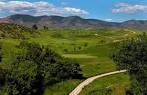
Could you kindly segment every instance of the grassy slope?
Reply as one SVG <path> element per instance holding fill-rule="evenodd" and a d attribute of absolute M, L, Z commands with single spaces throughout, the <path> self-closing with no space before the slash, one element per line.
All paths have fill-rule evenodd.
<path fill-rule="evenodd" d="M 68 95 L 70 91 L 72 91 L 74 88 L 75 87 L 82 81 L 79 80 L 68 80 L 63 82 L 57 83 L 57 84 L 50 87 L 47 87 L 47 88 L 44 93 L 44 95 Z"/>
<path fill-rule="evenodd" d="M 89 36 L 88 32 L 85 36 L 84 33 L 81 37 L 81 33 L 79 38 L 79 36 L 73 37 L 75 36 L 72 32 L 72 41 L 71 38 L 65 38 L 64 35 L 68 35 L 66 31 L 64 34 L 61 34 L 57 37 L 51 39 L 56 41 L 53 43 L 60 46 L 58 47 L 57 45 L 57 47 L 53 45 L 54 48 L 60 48 L 61 51 L 60 51 L 62 55 L 64 53 L 64 56 L 71 58 L 78 61 L 80 64 L 83 71 L 83 73 L 85 77 L 89 77 L 95 75 L 115 70 L 115 66 L 112 60 L 109 58 L 114 46 L 117 42 L 130 37 L 134 36 L 134 32 L 128 31 L 121 31 L 123 32 L 117 31 L 106 31 L 97 32 L 99 31 L 94 32 L 86 31 L 91 33 L 90 34 Z M 71 84 L 67 82 L 68 83 L 66 83 L 62 85 L 54 85 L 54 92 L 51 88 L 47 88 L 46 91 L 47 93 L 43 94 L 46 95 L 55 95 L 61 91 L 57 89 L 61 89 L 63 90 L 67 88 L 63 88 L 68 84 L 69 85 Z M 128 80 L 127 75 L 121 75 L 123 82 L 120 84 L 125 86 L 120 86 L 120 90 L 119 88 L 118 90 L 123 91 L 119 93 L 122 94 L 123 94 L 124 88 L 126 86 L 124 83 L 128 84 L 129 83 Z M 60 93 L 60 95 L 66 95 L 72 90 L 67 90 L 63 92 L 65 93 Z M 111 76 L 107 79 L 111 81 L 108 81 L 108 84 L 115 84 L 114 81 L 112 82 Z M 78 48 L 79 46 L 83 46 L 82 47 L 80 50 L 76 49 L 74 52 L 74 47 Z M 94 83 L 101 86 L 102 86 L 106 83 L 104 82 L 102 83 Z M 84 43 L 88 43 L 88 47 L 84 47 Z M 112 75 L 113 80 L 117 80 L 118 77 L 113 77 Z M 62 50 L 66 48 L 68 51 L 69 52 L 65 52 Z M 94 34 L 98 34 L 99 35 L 94 35 Z M 76 35 L 79 33 L 75 33 Z M 114 85 L 114 87 L 118 87 L 116 86 Z M 118 81 L 121 82 L 121 81 L 122 80 Z M 56 33 L 58 32 L 53 32 Z M 93 94 L 88 94 L 91 95 Z M 67 48 L 71 48 L 69 49 Z M 117 92 L 117 88 L 116 90 Z M 83 95 L 85 95 L 84 93 Z M 100 95 L 102 95 L 101 93 Z M 72 89 L 72 86 L 71 87 Z"/>
<path fill-rule="evenodd" d="M 113 62 L 109 57 L 116 43 L 124 39 L 132 37 L 136 35 L 137 34 L 133 32 L 128 30 L 111 29 L 109 30 L 104 29 L 98 30 L 90 29 L 92 30 L 85 30 L 75 29 L 71 30 L 67 29 L 50 29 L 52 30 L 45 31 L 41 31 L 40 34 L 34 33 L 33 35 L 31 34 L 25 34 L 27 37 L 26 41 L 27 40 L 31 42 L 36 42 L 45 45 L 47 45 L 54 50 L 64 56 L 67 57 L 71 58 L 79 62 L 81 67 L 83 71 L 82 72 L 86 78 L 87 77 L 88 77 L 107 72 L 116 70 L 115 69 L 115 64 L 113 64 Z M 81 80 L 70 80 L 57 84 L 52 87 L 47 87 L 47 88 L 44 95 L 60 95 L 67 95 L 72 89 L 78 85 Z M 4 62 L 8 64 L 11 60 L 10 56 L 20 51 L 15 47 L 18 43 L 19 45 L 20 40 L 8 38 L 4 39 L 0 40 L 3 41 L 4 45 L 3 45 L 5 49 L 4 50 L 5 53 L 4 58 Z"/>
<path fill-rule="evenodd" d="M 129 82 L 130 84 L 129 78 L 127 74 L 116 74 L 118 75 L 114 75 L 102 78 L 96 80 L 92 83 L 84 88 L 82 92 L 81 91 L 80 95 L 125 95 L 125 90 L 129 88 Z"/>
<path fill-rule="evenodd" d="M 40 43 L 43 44 L 49 44 L 49 46 L 62 55 L 66 57 L 73 58 L 73 59 L 78 61 L 80 64 L 83 70 L 83 75 L 84 73 L 85 77 L 93 76 L 98 74 L 116 70 L 115 69 L 115 64 L 112 63 L 114 62 L 110 59 L 110 55 L 113 49 L 113 48 L 117 42 L 115 41 L 120 41 L 126 38 L 130 38 L 130 37 L 134 36 L 134 32 L 126 30 L 122 30 L 122 31 L 115 29 L 117 30 L 64 30 L 60 29 L 62 30 L 51 30 L 48 32 L 42 32 L 38 37 L 31 39 L 31 41 L 35 41 Z M 87 44 L 87 46 L 84 45 Z M 66 51 L 63 50 L 67 49 L 66 50 Z"/>

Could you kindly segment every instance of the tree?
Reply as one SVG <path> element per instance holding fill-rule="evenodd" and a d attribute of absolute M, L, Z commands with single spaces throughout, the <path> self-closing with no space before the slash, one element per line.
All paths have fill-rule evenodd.
<path fill-rule="evenodd" d="M 43 26 L 44 30 L 47 30 L 49 28 L 47 26 Z"/>
<path fill-rule="evenodd" d="M 2 93 L 3 87 L 5 84 L 6 77 L 7 71 L 6 69 L 2 68 L 2 66 L 0 66 L 0 93 Z M 0 64 L 2 61 L 2 43 L 0 43 Z"/>
<path fill-rule="evenodd" d="M 32 26 L 32 29 L 37 30 L 38 28 L 38 26 L 36 24 Z"/>
<path fill-rule="evenodd" d="M 5 71 L 4 69 L 0 67 L 0 89 L 3 85 L 4 87 L 5 81 L 6 77 L 5 79 L 6 75 L 5 77 L 6 73 L 6 69 Z"/>
<path fill-rule="evenodd" d="M 85 43 L 84 46 L 87 47 L 88 45 L 88 43 Z"/>
<path fill-rule="evenodd" d="M 7 83 L 6 83 L 8 91 L 7 89 L 7 91 L 8 95 L 36 95 L 36 92 L 39 95 L 43 94 L 42 93 L 43 87 L 42 89 L 42 84 L 39 82 L 42 82 L 40 77 L 38 78 L 39 73 L 38 75 L 37 65 L 30 61 L 25 60 L 21 59 L 24 61 L 21 61 L 14 63 L 11 64 L 11 68 L 8 74 L 7 75 L 6 79 Z"/>
<path fill-rule="evenodd" d="M 5 86 L 4 86 L 8 94 L 9 95 L 42 95 L 43 92 L 46 85 L 51 85 L 56 83 L 67 79 L 75 78 L 77 79 L 82 78 L 81 69 L 78 63 L 77 63 L 73 61 L 66 60 L 52 50 L 47 47 L 39 45 L 40 44 L 34 43 L 29 43 L 25 41 L 22 41 L 18 47 L 25 51 L 21 54 L 17 55 L 14 61 L 9 65 L 7 74 L 6 75 L 5 84 L 6 82 Z"/>
<path fill-rule="evenodd" d="M 2 60 L 2 43 L 0 43 L 0 63 Z"/>
<path fill-rule="evenodd" d="M 112 57 L 116 64 L 117 64 L 118 68 L 123 69 L 127 69 L 128 73 L 129 72 L 132 82 L 132 90 L 134 94 L 135 95 L 146 95 L 147 93 L 147 36 L 144 34 L 134 39 L 125 41 L 121 44 L 119 48 L 114 52 Z"/>

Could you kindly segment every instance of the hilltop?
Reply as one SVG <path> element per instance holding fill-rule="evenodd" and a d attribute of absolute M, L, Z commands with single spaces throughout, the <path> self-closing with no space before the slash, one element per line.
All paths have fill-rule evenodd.
<path fill-rule="evenodd" d="M 101 20 L 95 19 L 85 19 L 78 16 L 70 16 L 66 17 L 58 16 L 35 16 L 19 14 L 15 14 L 17 15 L 12 15 L 5 18 L 0 19 L 0 22 L 14 23 L 16 24 L 23 25 L 27 27 L 31 27 L 35 24 L 41 29 L 45 27 L 43 26 L 50 28 L 128 28 L 142 30 L 146 30 L 147 24 L 147 20 L 130 20 L 123 22 L 109 22 Z"/>

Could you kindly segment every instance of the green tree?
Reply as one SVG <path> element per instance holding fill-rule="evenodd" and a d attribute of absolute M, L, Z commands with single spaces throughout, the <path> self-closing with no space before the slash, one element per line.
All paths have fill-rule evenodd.
<path fill-rule="evenodd" d="M 114 52 L 112 57 L 115 62 L 120 69 L 127 69 L 128 73 L 129 72 L 132 82 L 132 90 L 134 94 L 135 95 L 146 95 L 147 93 L 147 37 L 144 33 L 144 35 L 142 35 L 138 37 L 131 40 L 124 41 L 116 51 Z"/>
<path fill-rule="evenodd" d="M 47 30 L 49 28 L 47 26 L 43 26 L 44 30 Z"/>
<path fill-rule="evenodd" d="M 0 42 L 0 63 L 2 59 L 2 51 L 1 53 L 2 48 L 2 44 Z"/>
<path fill-rule="evenodd" d="M 20 43 L 20 44 L 18 47 L 23 50 L 23 53 L 16 56 L 16 58 L 10 65 L 8 71 L 6 75 L 6 80 L 5 78 L 6 83 L 5 86 L 4 86 L 8 94 L 9 95 L 42 95 L 45 86 L 54 84 L 61 81 L 68 79 L 75 78 L 77 79 L 82 78 L 81 71 L 81 69 L 78 63 L 72 61 L 66 60 L 56 53 L 47 47 L 34 43 L 28 43 L 24 41 Z"/>
<path fill-rule="evenodd" d="M 1 94 L 3 90 L 3 86 L 5 85 L 6 76 L 7 72 L 7 70 L 2 68 L 2 66 L 0 66 L 0 94 Z M 0 43 L 0 62 L 2 62 L 2 43 Z"/>
<path fill-rule="evenodd" d="M 38 28 L 38 26 L 36 24 L 32 26 L 32 29 L 37 30 Z"/>
<path fill-rule="evenodd" d="M 4 70 L 4 69 L 0 67 L 0 89 L 3 85 L 4 87 L 5 81 L 6 77 L 5 79 L 6 75 L 6 70 Z"/>
<path fill-rule="evenodd" d="M 8 95 L 36 95 L 34 94 L 38 93 L 38 95 L 41 95 L 40 91 L 42 91 L 42 84 L 38 84 L 41 82 L 41 78 L 38 78 L 38 74 L 37 65 L 30 61 L 28 61 L 21 59 L 24 60 L 19 62 L 13 63 L 12 62 L 11 68 L 8 74 L 7 75 L 6 79 L 7 83 L 6 82 L 7 87 Z"/>

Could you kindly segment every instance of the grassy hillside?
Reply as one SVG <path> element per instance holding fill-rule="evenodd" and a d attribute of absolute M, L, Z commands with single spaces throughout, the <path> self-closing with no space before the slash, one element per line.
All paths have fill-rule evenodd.
<path fill-rule="evenodd" d="M 80 95 L 125 95 L 126 88 L 127 89 L 129 88 L 129 84 L 130 84 L 129 78 L 127 74 L 116 74 L 118 75 L 114 75 L 110 76 L 95 80 L 94 82 L 84 88 L 82 92 L 81 91 Z"/>
<path fill-rule="evenodd" d="M 125 39 L 134 37 L 139 32 L 129 31 L 131 30 L 109 29 L 107 30 L 103 29 L 97 30 L 93 30 L 89 29 L 91 30 L 64 30 L 64 33 L 63 30 L 52 30 L 52 32 L 47 32 L 46 34 L 46 38 L 49 40 L 44 40 L 44 42 L 49 41 L 47 42 L 51 42 L 50 45 L 52 47 L 62 54 L 64 57 L 73 58 L 73 59 L 78 61 L 80 64 L 83 71 L 84 76 L 87 77 L 93 76 L 99 74 L 108 72 L 116 70 L 115 64 L 113 62 L 110 58 L 111 53 L 114 49 L 115 46 L 121 41 Z M 65 83 L 62 85 L 54 85 L 54 92 L 51 88 L 47 88 L 46 91 L 45 95 L 58 95 L 58 89 L 60 89 L 65 90 L 62 87 L 66 86 L 67 84 L 70 85 L 70 83 Z M 122 94 L 121 92 L 119 92 L 123 95 L 124 92 L 123 92 L 126 87 L 129 83 L 127 76 L 122 74 L 122 76 L 120 76 L 125 78 L 121 80 L 127 83 L 126 84 L 122 83 L 121 85 L 126 85 L 120 88 L 119 90 L 122 90 Z M 63 92 L 65 93 L 61 93 L 61 95 L 66 95 L 72 90 L 67 90 Z M 118 77 L 114 77 L 112 78 L 117 80 Z M 45 37 L 44 33 L 40 34 L 43 36 L 44 35 Z M 68 85 L 67 89 L 71 88 Z M 47 35 L 52 35 L 49 37 L 47 37 Z M 105 84 L 105 82 L 101 84 L 101 85 Z M 96 85 L 99 85 L 99 83 L 96 83 Z M 38 40 L 38 42 L 41 41 L 43 40 Z M 110 82 L 111 84 L 111 81 L 108 81 L 108 83 Z M 48 93 L 52 93 L 53 94 L 48 94 Z"/>
<path fill-rule="evenodd" d="M 34 38 L 30 38 L 29 42 L 30 41 L 35 41 L 41 44 L 45 44 L 48 45 L 53 49 L 65 57 L 71 58 L 78 61 L 80 63 L 84 73 L 85 77 L 93 76 L 94 75 L 111 71 L 114 71 L 115 69 L 115 65 L 110 58 L 111 53 L 117 43 L 127 38 L 130 38 L 135 36 L 136 34 L 137 33 L 129 30 L 115 29 L 98 29 L 100 30 L 92 29 L 83 30 L 79 29 L 64 29 L 56 30 L 58 29 L 54 29 L 52 30 L 48 30 L 48 32 L 42 30 L 38 36 Z"/>
<path fill-rule="evenodd" d="M 41 30 L 37 32 L 39 33 L 34 33 L 32 34 L 24 31 L 30 31 L 17 26 L 18 30 L 15 25 L 15 27 L 16 31 L 13 31 L 19 34 L 14 35 L 11 30 L 7 31 L 8 33 L 2 32 L 3 33 L 7 35 L 6 37 L 2 37 L 1 41 L 3 44 L 3 58 L 4 56 L 3 63 L 6 63 L 0 65 L 4 65 L 8 63 L 9 63 L 15 54 L 20 52 L 20 51 L 17 47 L 17 45 L 24 39 L 13 39 L 13 36 L 21 35 L 28 38 L 24 40 L 26 40 L 30 42 L 36 42 L 40 44 L 49 46 L 51 48 L 61 55 L 66 58 L 70 58 L 79 62 L 80 66 L 81 66 L 84 77 L 88 77 L 116 70 L 116 67 L 110 57 L 111 53 L 114 49 L 115 46 L 121 41 L 125 39 L 134 37 L 138 34 L 140 34 L 138 32 L 125 29 L 57 29 Z M 62 82 L 52 86 L 46 88 L 44 95 L 60 95 L 67 95 L 70 91 L 79 84 L 82 80 L 69 80 Z M 119 95 L 123 95 L 126 83 L 128 86 L 129 84 L 129 79 L 127 75 L 122 74 L 122 75 L 110 76 L 107 78 L 106 76 L 105 79 L 107 81 L 104 81 L 100 84 L 100 81 L 98 80 L 92 84 L 91 85 L 104 85 L 110 86 L 113 85 L 114 89 L 118 87 L 117 83 L 120 82 L 121 86 L 119 90 L 121 91 L 122 90 Z M 86 92 L 81 92 L 83 93 L 87 93 L 91 92 L 91 90 L 98 88 L 97 86 L 93 87 L 95 88 L 90 88 L 87 92 L 84 90 Z M 110 81 L 112 80 L 116 80 L 116 82 L 119 78 L 116 76 L 120 77 L 121 80 L 119 80 L 116 84 L 115 81 Z M 18 29 L 23 29 L 19 31 Z M 93 94 L 93 95 L 97 95 L 98 94 Z M 9 27 L 8 25 L 6 29 Z M 80 95 L 84 95 L 86 94 L 82 94 Z M 112 95 L 114 94 L 109 94 Z"/>
<path fill-rule="evenodd" d="M 35 31 L 29 28 L 22 26 L 14 24 L 2 23 L 0 23 L 0 38 L 11 37 L 12 38 L 16 38 L 14 39 L 19 38 L 25 38 L 25 33 L 26 35 L 34 32 L 35 32 Z"/>

